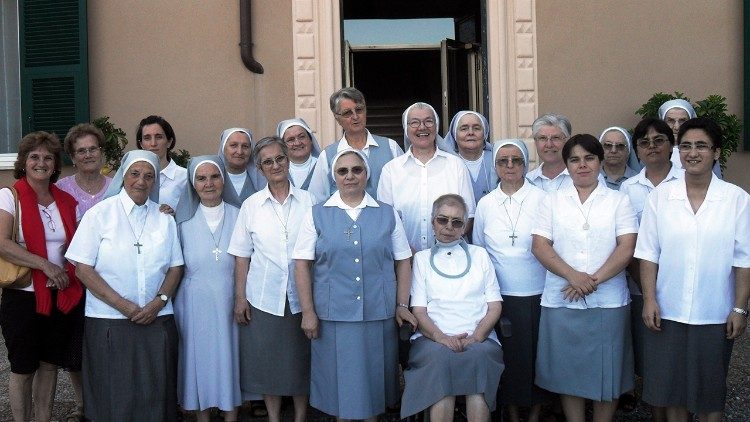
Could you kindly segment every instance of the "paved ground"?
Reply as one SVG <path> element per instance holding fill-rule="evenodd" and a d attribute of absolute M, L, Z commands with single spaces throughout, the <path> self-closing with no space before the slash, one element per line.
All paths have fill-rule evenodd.
<path fill-rule="evenodd" d="M 732 422 L 743 422 L 750 421 L 750 333 L 746 333 L 740 340 L 735 343 L 730 369 L 728 383 L 729 387 L 727 401 L 725 420 Z M 59 378 L 53 414 L 53 421 L 60 421 L 74 408 L 74 398 L 68 375 L 61 370 Z M 0 335 L 0 421 L 12 421 L 8 400 L 8 386 L 9 364 L 7 358 L 7 351 Z M 650 415 L 647 407 L 641 404 L 635 411 L 627 414 L 618 413 L 616 420 L 621 421 L 650 421 Z M 334 419 L 313 410 L 307 418 L 311 421 L 330 421 Z M 262 421 L 267 418 L 251 418 L 248 409 L 243 409 L 241 416 L 241 421 Z M 384 421 L 396 421 L 399 417 L 395 414 L 391 414 L 380 419 Z M 292 421 L 291 409 L 284 414 L 284 420 Z M 214 415 L 213 421 L 221 421 L 220 415 Z M 186 415 L 185 421 L 193 421 L 192 416 Z"/>

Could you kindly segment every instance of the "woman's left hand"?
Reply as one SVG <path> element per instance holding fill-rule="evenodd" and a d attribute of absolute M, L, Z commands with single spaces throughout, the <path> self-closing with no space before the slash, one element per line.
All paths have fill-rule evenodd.
<path fill-rule="evenodd" d="M 747 321 L 748 317 L 732 311 L 729 315 L 726 325 L 726 338 L 731 340 L 737 338 L 743 334 L 747 326 Z"/>
<path fill-rule="evenodd" d="M 481 343 L 481 341 L 472 334 L 461 340 L 461 343 L 464 350 L 466 349 L 466 347 L 472 344 L 477 343 Z"/>
<path fill-rule="evenodd" d="M 396 320 L 400 328 L 405 322 L 410 323 L 413 327 L 413 331 L 416 331 L 417 325 L 418 327 L 418 322 L 415 316 L 406 308 L 401 306 L 397 306 L 396 313 Z"/>
<path fill-rule="evenodd" d="M 167 204 L 161 204 L 159 208 L 159 211 L 162 213 L 170 215 L 173 217 L 175 216 L 175 212 L 174 209 Z"/>
<path fill-rule="evenodd" d="M 147 325 L 153 322 L 156 318 L 158 313 L 165 305 L 163 301 L 158 298 L 156 298 L 150 302 L 143 307 L 131 320 L 133 322 L 137 324 L 143 325 Z"/>
<path fill-rule="evenodd" d="M 47 287 L 55 287 L 60 290 L 65 289 L 69 284 L 69 279 L 66 271 L 61 267 L 49 261 L 46 261 L 46 265 L 42 270 L 48 279 L 47 283 Z"/>

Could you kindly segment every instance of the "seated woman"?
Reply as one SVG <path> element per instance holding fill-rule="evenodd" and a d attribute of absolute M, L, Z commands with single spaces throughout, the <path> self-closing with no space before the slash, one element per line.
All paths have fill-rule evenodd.
<path fill-rule="evenodd" d="M 493 328 L 500 316 L 502 299 L 494 268 L 487 253 L 483 248 L 467 244 L 461 237 L 467 218 L 467 207 L 462 197 L 454 194 L 441 195 L 432 205 L 432 222 L 437 244 L 430 249 L 418 252 L 414 258 L 413 280 L 411 292 L 411 303 L 420 328 L 413 336 L 408 370 L 404 372 L 405 388 L 402 400 L 401 418 L 413 415 L 429 407 L 431 421 L 452 421 L 456 395 L 466 395 L 468 421 L 489 421 L 489 412 L 495 408 L 496 394 L 503 369 L 502 350 Z"/>

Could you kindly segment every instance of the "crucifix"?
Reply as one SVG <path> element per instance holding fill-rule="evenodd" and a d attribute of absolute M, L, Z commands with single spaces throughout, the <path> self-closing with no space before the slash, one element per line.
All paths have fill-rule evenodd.
<path fill-rule="evenodd" d="M 218 261 L 219 259 L 219 253 L 220 255 L 222 251 L 217 247 L 215 247 L 212 251 L 212 252 L 215 256 L 215 261 Z"/>
<path fill-rule="evenodd" d="M 514 234 L 516 233 L 514 233 L 508 236 L 512 241 L 512 245 L 513 247 L 515 243 L 515 239 L 519 237 Z"/>
<path fill-rule="evenodd" d="M 346 228 L 348 229 L 343 233 L 347 235 L 347 240 L 349 241 L 351 240 L 351 236 L 353 233 L 352 228 L 351 230 L 351 226 L 350 228 Z"/>
<path fill-rule="evenodd" d="M 138 239 L 135 244 L 134 242 L 133 246 L 137 248 L 137 253 L 140 254 L 141 254 L 141 246 L 144 246 L 141 244 L 140 243 Z"/>

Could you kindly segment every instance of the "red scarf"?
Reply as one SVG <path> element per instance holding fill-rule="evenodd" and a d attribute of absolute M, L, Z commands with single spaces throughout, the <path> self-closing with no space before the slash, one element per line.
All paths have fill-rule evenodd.
<path fill-rule="evenodd" d="M 27 249 L 30 252 L 45 259 L 48 259 L 44 227 L 38 207 L 37 195 L 27 181 L 25 176 L 13 184 L 18 193 L 21 216 L 21 224 Z M 49 189 L 60 213 L 66 236 L 66 246 L 70 244 L 76 229 L 76 211 L 77 201 L 70 195 L 50 183 Z M 72 310 L 80 301 L 83 295 L 83 287 L 75 275 L 75 267 L 66 261 L 64 266 L 70 282 L 67 288 L 57 291 L 57 309 L 66 314 Z M 48 316 L 52 313 L 52 297 L 51 290 L 46 285 L 48 279 L 42 270 L 32 269 L 32 277 L 36 301 L 36 312 Z"/>

